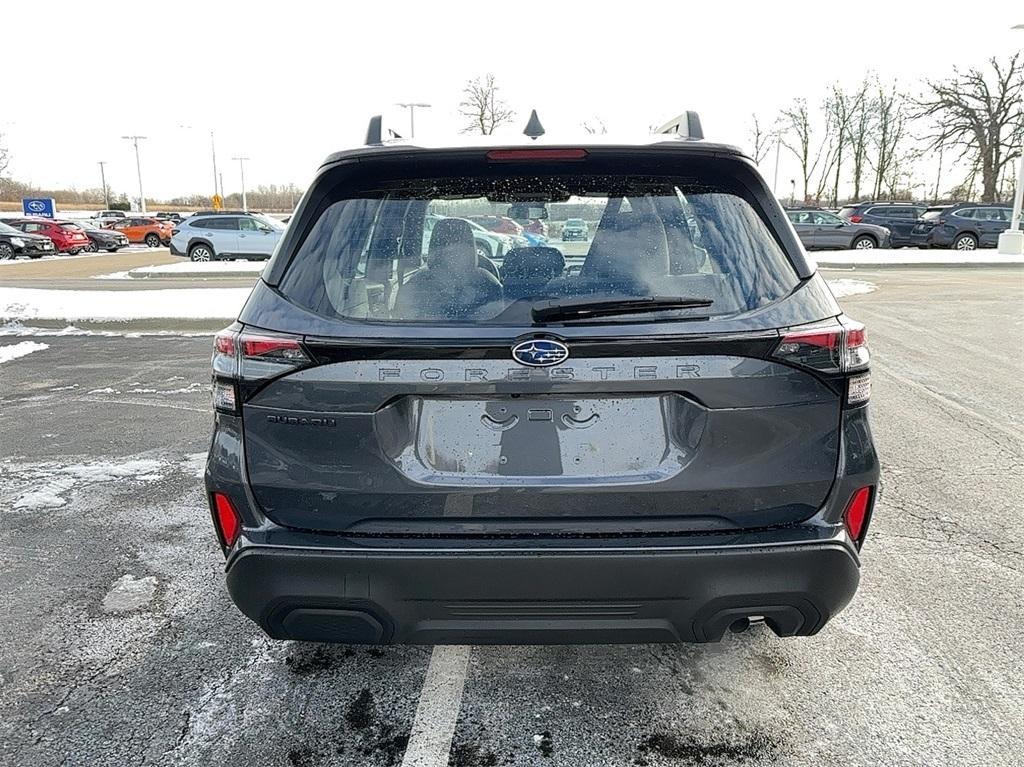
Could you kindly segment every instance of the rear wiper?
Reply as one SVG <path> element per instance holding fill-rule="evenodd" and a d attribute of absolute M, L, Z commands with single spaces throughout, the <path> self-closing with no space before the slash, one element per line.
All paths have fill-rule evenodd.
<path fill-rule="evenodd" d="M 531 312 L 533 321 L 540 322 L 555 320 L 565 320 L 690 308 L 705 308 L 713 304 L 712 299 L 672 296 L 646 296 L 644 297 L 591 299 L 558 299 L 539 302 L 533 305 Z"/>

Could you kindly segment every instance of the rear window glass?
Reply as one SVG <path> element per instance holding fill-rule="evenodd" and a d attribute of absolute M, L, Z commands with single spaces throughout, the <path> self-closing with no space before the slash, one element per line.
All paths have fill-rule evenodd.
<path fill-rule="evenodd" d="M 840 209 L 838 215 L 844 218 L 848 218 L 856 213 L 857 208 L 853 206 L 847 206 Z"/>
<path fill-rule="evenodd" d="M 943 213 L 946 212 L 947 208 L 931 208 L 926 210 L 922 215 L 921 218 L 925 220 L 934 220 L 940 218 Z"/>
<path fill-rule="evenodd" d="M 384 322 L 536 325 L 531 310 L 540 301 L 581 298 L 598 300 L 658 296 L 710 299 L 710 308 L 671 309 L 643 316 L 647 321 L 746 312 L 786 296 L 799 282 L 793 267 L 754 205 L 738 193 L 689 180 L 644 179 L 623 177 L 535 177 L 404 181 L 390 189 L 327 204 L 297 250 L 278 287 L 287 299 L 327 317 Z M 507 215 L 512 204 L 525 204 L 546 210 L 550 219 L 591 226 L 589 241 L 570 241 L 479 231 L 467 221 Z M 637 315 L 618 315 L 590 322 L 637 322 Z"/>

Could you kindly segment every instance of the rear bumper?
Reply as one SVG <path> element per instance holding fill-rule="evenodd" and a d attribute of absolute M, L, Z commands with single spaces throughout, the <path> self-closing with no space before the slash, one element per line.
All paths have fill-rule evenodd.
<path fill-rule="evenodd" d="M 541 549 L 338 549 L 281 547 L 244 543 L 228 557 L 227 584 L 232 600 L 273 638 L 328 642 L 430 644 L 615 643 L 717 641 L 732 624 L 760 615 L 779 636 L 814 634 L 850 601 L 859 583 L 859 559 L 843 534 L 820 542 L 757 546 L 724 546 L 699 548 Z"/>

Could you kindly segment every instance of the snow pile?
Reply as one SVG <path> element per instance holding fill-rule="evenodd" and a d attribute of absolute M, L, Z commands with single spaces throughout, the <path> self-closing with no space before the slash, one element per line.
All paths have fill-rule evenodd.
<path fill-rule="evenodd" d="M 845 278 L 830 280 L 826 281 L 836 298 L 842 298 L 847 296 L 871 293 L 878 288 L 875 284 L 866 281 Z"/>
<path fill-rule="evenodd" d="M 1017 256 L 1001 255 L 995 249 L 989 250 L 961 251 L 949 249 L 930 249 L 905 248 L 895 249 L 838 250 L 809 254 L 820 266 L 854 266 L 947 265 L 1024 265 L 1024 258 Z"/>
<path fill-rule="evenodd" d="M 140 319 L 172 318 L 187 319 L 234 319 L 251 292 L 251 288 L 212 288 L 121 291 L 66 290 L 0 287 L 0 320 L 50 319 L 67 320 L 82 319 L 120 321 Z"/>
<path fill-rule="evenodd" d="M 265 268 L 267 261 L 220 261 L 196 262 L 184 261 L 179 263 L 156 265 L 135 268 L 129 271 L 133 277 L 157 275 L 200 275 L 205 273 L 218 274 L 232 272 L 258 274 Z"/>
<path fill-rule="evenodd" d="M 14 344 L 0 346 L 0 363 L 7 362 L 25 356 L 34 352 L 44 350 L 50 347 L 47 344 L 27 341 Z"/>
<path fill-rule="evenodd" d="M 37 336 L 48 337 L 81 336 L 114 337 L 137 338 L 148 336 L 190 337 L 208 337 L 214 334 L 209 332 L 181 332 L 164 330 L 129 332 L 121 331 L 84 329 L 71 325 L 58 329 L 23 325 L 15 320 L 0 325 L 0 336 L 31 337 Z"/>

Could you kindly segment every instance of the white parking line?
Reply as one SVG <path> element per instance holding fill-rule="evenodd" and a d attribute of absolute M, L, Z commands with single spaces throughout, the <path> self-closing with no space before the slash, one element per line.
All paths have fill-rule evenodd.
<path fill-rule="evenodd" d="M 470 651 L 470 646 L 447 646 L 437 645 L 433 650 L 418 704 L 407 748 L 402 763 L 402 767 L 444 767 L 448 764 L 451 744 L 460 710 Z"/>

